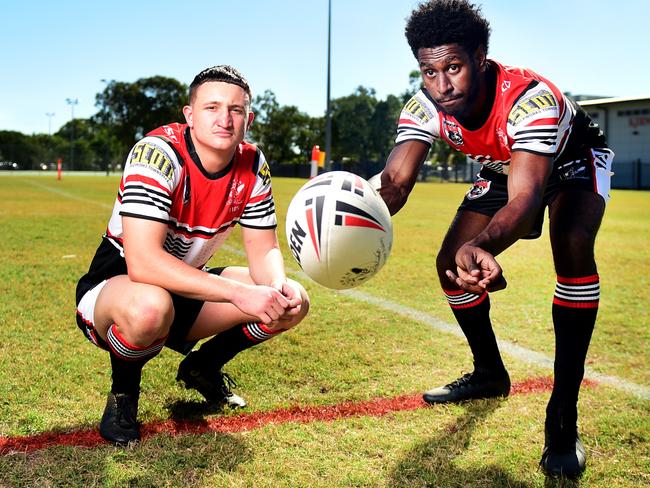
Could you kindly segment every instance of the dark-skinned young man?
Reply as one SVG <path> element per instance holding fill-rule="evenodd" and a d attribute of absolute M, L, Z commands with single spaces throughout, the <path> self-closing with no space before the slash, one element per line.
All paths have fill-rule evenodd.
<path fill-rule="evenodd" d="M 406 27 L 406 37 L 419 65 L 424 86 L 401 111 L 396 142 L 380 177 L 380 193 L 394 215 L 404 205 L 433 142 L 440 139 L 482 164 L 482 170 L 461 204 L 442 243 L 436 263 L 440 283 L 447 300 L 468 341 L 473 356 L 474 370 L 451 383 L 424 393 L 424 400 L 432 404 L 507 396 L 510 390 L 510 379 L 502 360 L 489 317 L 489 293 L 507 287 L 502 270 L 495 257 L 520 239 L 539 237 L 546 207 L 549 215 L 551 248 L 557 277 L 552 309 L 555 338 L 554 388 L 546 410 L 544 446 L 540 466 L 550 476 L 578 477 L 585 469 L 585 452 L 577 430 L 577 400 L 584 373 L 584 364 L 598 309 L 600 286 L 594 254 L 594 243 L 609 195 L 613 151 L 608 149 L 602 132 L 576 104 L 564 96 L 554 84 L 529 69 L 506 66 L 487 57 L 490 28 L 477 7 L 463 0 L 435 0 L 422 4 L 412 12 Z"/>

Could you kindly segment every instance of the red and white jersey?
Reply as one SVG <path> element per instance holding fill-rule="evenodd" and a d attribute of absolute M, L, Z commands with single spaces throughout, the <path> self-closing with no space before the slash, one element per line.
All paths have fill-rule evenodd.
<path fill-rule="evenodd" d="M 452 147 L 494 171 L 507 174 L 512 152 L 521 150 L 558 159 L 567 146 L 577 111 L 575 106 L 549 81 L 529 69 L 505 66 L 491 60 L 489 62 L 496 71 L 496 92 L 491 112 L 483 125 L 475 130 L 467 129 L 454 117 L 440 110 L 424 88 L 409 100 L 401 112 L 397 132 L 396 145 L 411 140 L 421 141 L 430 145 L 440 137 Z"/>
<path fill-rule="evenodd" d="M 204 266 L 226 239 L 235 224 L 253 228 L 274 229 L 277 225 L 269 168 L 261 151 L 254 145 L 244 142 L 239 145 L 232 160 L 226 168 L 219 173 L 211 174 L 204 169 L 196 153 L 186 124 L 173 123 L 156 129 L 135 144 L 127 158 L 117 197 L 105 236 L 124 256 L 122 241 L 122 216 L 152 220 L 166 224 L 167 230 L 164 249 L 177 258 L 196 268 Z"/>

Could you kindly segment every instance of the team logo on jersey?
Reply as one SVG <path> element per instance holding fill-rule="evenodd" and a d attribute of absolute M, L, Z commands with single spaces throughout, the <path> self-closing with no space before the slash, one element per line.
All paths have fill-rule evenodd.
<path fill-rule="evenodd" d="M 423 124 L 427 123 L 431 118 L 432 114 L 424 107 L 416 97 L 412 97 L 406 104 L 404 107 L 404 110 L 418 120 Z"/>
<path fill-rule="evenodd" d="M 544 111 L 557 107 L 557 102 L 552 93 L 546 90 L 543 90 L 530 97 L 519 100 L 510 113 L 508 118 L 508 122 L 514 125 L 529 117 Z"/>
<path fill-rule="evenodd" d="M 466 198 L 469 200 L 473 200 L 479 198 L 485 194 L 490 190 L 491 181 L 478 177 L 471 189 L 466 193 Z"/>
<path fill-rule="evenodd" d="M 172 161 L 162 149 L 152 144 L 145 142 L 140 142 L 133 148 L 129 162 L 130 164 L 147 166 L 153 169 L 169 181 L 172 179 L 174 172 L 174 167 Z"/>
<path fill-rule="evenodd" d="M 258 176 L 262 179 L 263 183 L 266 187 L 270 182 L 271 176 L 270 169 L 268 164 L 265 160 L 258 172 Z"/>
<path fill-rule="evenodd" d="M 501 88 L 502 93 L 506 91 L 510 88 L 511 84 L 512 83 L 508 80 L 504 80 L 502 83 Z"/>
<path fill-rule="evenodd" d="M 457 124 L 445 118 L 443 125 L 445 133 L 447 137 L 454 145 L 459 146 L 463 145 L 464 141 L 463 140 L 461 127 Z"/>
<path fill-rule="evenodd" d="M 499 127 L 496 132 L 498 140 L 503 146 L 507 148 L 508 146 L 508 139 L 502 128 Z"/>
<path fill-rule="evenodd" d="M 245 183 L 238 179 L 231 181 L 228 191 L 228 194 L 226 202 L 226 206 L 228 206 L 231 213 L 237 212 L 241 207 L 243 203 L 244 199 L 244 193 Z"/>

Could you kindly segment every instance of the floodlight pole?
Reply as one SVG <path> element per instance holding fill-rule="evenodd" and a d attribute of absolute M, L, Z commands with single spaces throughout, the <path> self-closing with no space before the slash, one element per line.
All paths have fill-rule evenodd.
<path fill-rule="evenodd" d="M 328 0 L 328 37 L 327 60 L 327 94 L 326 117 L 325 149 L 325 156 L 324 167 L 325 171 L 329 171 L 331 168 L 331 101 L 330 101 L 331 59 L 331 0 Z"/>
<path fill-rule="evenodd" d="M 56 113 L 48 112 L 44 114 L 48 117 L 48 136 L 51 136 L 51 122 L 52 118 L 55 114 Z"/>
<path fill-rule="evenodd" d="M 74 106 L 78 104 L 78 99 L 74 99 L 66 98 L 66 102 L 71 108 L 71 142 L 70 153 L 71 157 L 70 158 L 70 170 L 74 170 L 74 111 Z"/>

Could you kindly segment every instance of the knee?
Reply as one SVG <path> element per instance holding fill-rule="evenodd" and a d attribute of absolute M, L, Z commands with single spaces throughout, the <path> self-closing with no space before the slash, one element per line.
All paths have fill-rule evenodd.
<path fill-rule="evenodd" d="M 161 288 L 152 288 L 143 293 L 139 293 L 133 297 L 127 311 L 128 334 L 131 343 L 137 346 L 145 346 L 150 344 L 158 339 L 167 335 L 174 317 L 174 312 L 172 300 L 170 294 Z"/>
<path fill-rule="evenodd" d="M 594 260 L 594 250 L 595 236 L 586 229 L 580 228 L 574 228 L 567 232 L 559 233 L 554 236 L 553 243 L 554 253 L 556 260 L 562 263 L 570 262 L 579 267 L 584 267 L 585 264 L 591 265 Z"/>
<path fill-rule="evenodd" d="M 442 284 L 449 282 L 446 276 L 446 270 L 455 270 L 455 254 L 443 248 L 439 252 L 436 258 L 436 267 L 438 275 Z"/>

